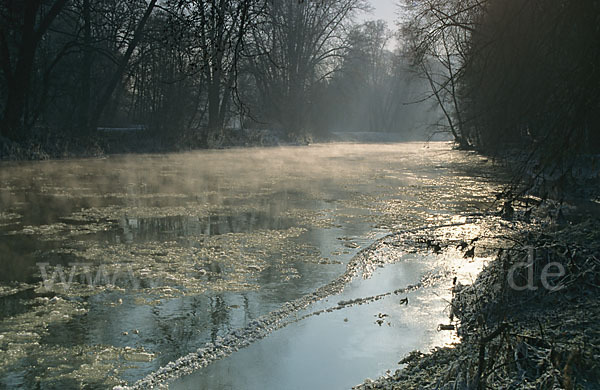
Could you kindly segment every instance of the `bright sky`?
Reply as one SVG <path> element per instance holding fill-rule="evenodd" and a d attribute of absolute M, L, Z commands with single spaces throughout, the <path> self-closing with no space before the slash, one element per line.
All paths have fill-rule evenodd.
<path fill-rule="evenodd" d="M 373 9 L 371 13 L 364 13 L 359 15 L 358 21 L 377 20 L 385 20 L 389 29 L 393 31 L 397 29 L 396 23 L 399 18 L 397 13 L 398 9 L 398 3 L 402 0 L 368 0 Z M 393 50 L 396 44 L 396 39 L 392 38 L 388 43 L 386 47 L 389 50 Z"/>
<path fill-rule="evenodd" d="M 397 9 L 398 0 L 369 0 L 373 9 L 373 13 L 364 15 L 359 19 L 370 20 L 376 20 L 381 19 L 385 20 L 388 24 L 388 28 L 395 29 L 395 22 L 398 20 Z"/>

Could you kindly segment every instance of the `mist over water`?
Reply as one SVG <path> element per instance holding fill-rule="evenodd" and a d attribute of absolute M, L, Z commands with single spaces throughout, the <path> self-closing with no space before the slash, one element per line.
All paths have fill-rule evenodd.
<path fill-rule="evenodd" d="M 599 279 L 595 212 L 600 204 L 600 66 L 599 1 L 495 1 L 331 0 L 325 1 L 185 0 L 0 1 L 0 389 L 153 388 L 229 390 L 298 389 L 396 386 L 401 381 L 473 387 L 580 385 L 597 381 L 598 333 L 587 323 Z M 412 351 L 452 345 L 461 334 L 460 346 L 433 353 L 394 377 L 382 377 Z M 546 276 L 569 290 L 550 296 Z M 527 285 L 520 289 L 514 282 L 526 273 Z M 376 386 L 364 380 L 380 376 Z M 544 289 L 534 285 L 537 273 Z"/>
<path fill-rule="evenodd" d="M 446 143 L 360 144 L 337 143 L 296 147 L 240 149 L 161 155 L 126 155 L 94 160 L 6 163 L 0 171 L 0 243 L 4 273 L 0 280 L 0 358 L 3 385 L 46 388 L 85 385 L 105 387 L 139 379 L 171 361 L 248 324 L 258 318 L 329 283 L 345 271 L 347 262 L 360 250 L 390 231 L 440 224 L 487 206 L 497 185 L 483 173 L 487 162 L 454 150 Z M 400 288 L 418 278 L 434 263 L 417 258 L 409 277 L 385 281 Z M 410 333 L 410 348 L 437 343 L 430 335 Z M 390 350 L 379 364 L 392 364 L 400 357 Z M 386 337 L 402 342 L 402 334 L 391 328 Z M 367 292 L 369 285 L 357 285 L 348 291 Z M 54 278 L 49 284 L 42 281 L 42 271 Z M 444 317 L 444 305 L 436 305 L 436 315 Z M 358 326 L 376 326 L 369 320 Z M 65 275 L 65 283 L 60 283 L 60 272 Z M 97 282 L 91 287 L 89 275 Z"/>

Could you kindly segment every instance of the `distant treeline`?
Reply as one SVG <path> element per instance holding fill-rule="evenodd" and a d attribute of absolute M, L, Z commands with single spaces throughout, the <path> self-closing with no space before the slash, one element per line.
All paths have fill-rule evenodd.
<path fill-rule="evenodd" d="M 292 138 L 332 130 L 377 131 L 398 131 L 410 113 L 405 104 L 410 82 L 402 53 L 390 51 L 391 32 L 383 22 L 356 23 L 354 17 L 366 7 L 364 0 L 274 1 L 266 0 L 3 0 L 0 6 L 0 131 L 5 139 L 19 141 L 40 133 L 51 132 L 84 137 L 96 132 L 98 127 L 143 128 L 155 134 L 173 136 L 181 133 L 196 134 L 200 143 L 208 143 L 227 127 L 279 129 Z"/>
<path fill-rule="evenodd" d="M 451 132 L 460 146 L 494 152 L 516 147 L 536 153 L 541 163 L 556 161 L 562 157 L 600 152 L 600 0 L 436 0 L 418 1 L 406 0 L 405 5 L 406 19 L 403 29 L 407 44 L 406 51 L 412 58 L 415 65 L 429 81 L 433 94 L 445 113 L 444 131 Z"/>

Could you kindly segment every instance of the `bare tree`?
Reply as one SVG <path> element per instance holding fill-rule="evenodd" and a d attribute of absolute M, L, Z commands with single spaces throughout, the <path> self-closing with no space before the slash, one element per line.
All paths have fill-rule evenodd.
<path fill-rule="evenodd" d="M 104 89 L 101 93 L 90 122 L 91 127 L 95 128 L 111 98 L 117 86 L 122 79 L 123 75 L 136 48 L 143 36 L 145 26 L 157 4 L 157 0 L 150 0 L 143 14 L 139 20 L 135 25 L 131 38 L 127 44 L 124 54 L 118 58 L 116 67 L 112 72 Z"/>
<path fill-rule="evenodd" d="M 189 0 L 178 2 L 176 8 L 179 16 L 188 20 L 191 29 L 195 37 L 194 44 L 197 66 L 207 88 L 207 104 L 208 118 L 207 123 L 208 137 L 211 143 L 220 138 L 231 107 L 232 96 L 236 83 L 240 56 L 249 27 L 253 21 L 255 15 L 263 5 L 262 1 L 244 0 L 217 0 L 209 1 Z"/>
<path fill-rule="evenodd" d="M 433 0 L 421 0 L 419 1 L 407 1 L 404 8 L 407 19 L 403 26 L 403 34 L 415 66 L 427 80 L 431 88 L 431 93 L 437 102 L 444 115 L 447 125 L 445 126 L 460 146 L 465 148 L 470 147 L 470 136 L 462 114 L 458 96 L 458 86 L 461 82 L 464 68 L 469 60 L 470 51 L 469 43 L 472 35 L 476 30 L 486 3 L 479 0 L 455 0 L 451 1 Z"/>
<path fill-rule="evenodd" d="M 262 114 L 268 122 L 274 123 L 294 135 L 300 135 L 305 129 L 309 112 L 311 88 L 322 80 L 328 78 L 339 66 L 346 44 L 347 29 L 353 14 L 366 6 L 362 0 L 325 0 L 323 1 L 301 1 L 269 2 L 262 22 L 256 24 L 251 40 L 250 69 L 260 93 L 260 103 L 264 108 Z"/>
<path fill-rule="evenodd" d="M 394 54 L 388 48 L 392 35 L 385 22 L 381 20 L 367 22 L 354 28 L 349 35 L 348 44 L 348 49 L 344 56 L 343 62 L 340 70 L 335 77 L 335 82 L 343 96 L 344 105 L 349 106 L 346 115 L 354 124 L 344 124 L 358 131 L 387 131 L 391 129 L 396 105 L 401 104 L 401 101 L 394 101 L 394 88 L 398 87 L 394 73 Z"/>
<path fill-rule="evenodd" d="M 0 125 L 0 133 L 10 139 L 17 139 L 23 136 L 25 115 L 31 83 L 37 49 L 43 37 L 66 4 L 68 0 L 56 0 L 47 5 L 41 0 L 12 0 L 3 3 L 0 9 L 0 63 L 6 86 L 6 100 Z"/>

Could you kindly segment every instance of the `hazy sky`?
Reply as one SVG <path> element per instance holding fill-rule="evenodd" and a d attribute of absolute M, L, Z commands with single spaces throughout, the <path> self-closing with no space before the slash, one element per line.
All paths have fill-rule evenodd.
<path fill-rule="evenodd" d="M 374 9 L 372 14 L 366 14 L 361 17 L 366 20 L 375 19 L 382 19 L 388 22 L 388 28 L 395 29 L 395 23 L 398 17 L 396 13 L 398 0 L 371 0 L 369 1 Z"/>

